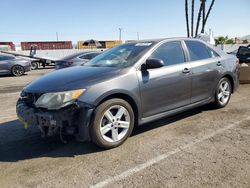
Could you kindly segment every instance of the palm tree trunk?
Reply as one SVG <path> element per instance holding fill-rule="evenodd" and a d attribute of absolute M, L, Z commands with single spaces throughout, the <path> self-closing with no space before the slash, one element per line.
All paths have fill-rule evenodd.
<path fill-rule="evenodd" d="M 195 0 L 192 0 L 192 16 L 191 20 L 192 18 L 191 23 L 191 36 L 194 37 L 194 6 Z"/>
<path fill-rule="evenodd" d="M 212 0 L 212 1 L 209 8 L 208 12 L 205 18 L 204 28 L 202 28 L 204 31 L 205 27 L 205 26 L 209 16 L 214 4 L 215 0 Z"/>
<path fill-rule="evenodd" d="M 205 19 L 206 15 L 205 17 L 206 13 L 205 7 L 206 1 L 207 0 L 202 0 L 202 4 L 203 14 L 202 18 L 203 16 L 202 23 L 202 28 L 201 33 L 204 33 L 205 23 Z"/>
<path fill-rule="evenodd" d="M 202 8 L 202 3 L 201 1 L 200 6 L 197 19 L 196 28 L 195 37 L 197 37 L 200 23 L 201 16 Z"/>
<path fill-rule="evenodd" d="M 189 22 L 188 9 L 188 0 L 185 0 L 185 7 L 186 21 L 187 33 L 187 37 L 190 37 Z"/>

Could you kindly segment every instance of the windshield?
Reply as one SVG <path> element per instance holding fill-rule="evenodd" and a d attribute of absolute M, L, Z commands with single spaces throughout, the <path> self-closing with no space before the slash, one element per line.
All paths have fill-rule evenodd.
<path fill-rule="evenodd" d="M 132 65 L 141 58 L 143 54 L 147 51 L 153 46 L 153 42 L 149 42 L 145 43 L 129 43 L 117 46 L 107 51 L 93 59 L 89 62 L 83 65 L 86 66 L 91 66 L 118 67 L 126 67 Z"/>

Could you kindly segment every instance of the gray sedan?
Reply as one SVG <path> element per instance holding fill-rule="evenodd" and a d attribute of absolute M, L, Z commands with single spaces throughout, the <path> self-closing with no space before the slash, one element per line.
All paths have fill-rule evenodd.
<path fill-rule="evenodd" d="M 24 74 L 26 72 L 30 71 L 31 67 L 31 62 L 27 60 L 25 60 L 21 58 L 15 57 L 16 56 L 1 54 L 0 52 L 0 75 L 11 75 L 11 74 L 15 76 L 20 76 Z"/>
<path fill-rule="evenodd" d="M 17 103 L 17 113 L 20 120 L 25 126 L 31 125 L 40 127 L 43 136 L 50 136 L 58 133 L 63 141 L 63 134 L 74 134 L 78 140 L 90 140 L 104 148 L 112 148 L 121 145 L 131 134 L 134 126 L 141 125 L 150 122 L 206 104 L 213 103 L 216 108 L 223 108 L 229 103 L 231 95 L 238 87 L 239 66 L 237 58 L 222 51 L 200 40 L 184 38 L 175 38 L 171 39 L 142 41 L 123 44 L 107 51 L 82 66 L 52 72 L 34 81 L 25 87 Z"/>

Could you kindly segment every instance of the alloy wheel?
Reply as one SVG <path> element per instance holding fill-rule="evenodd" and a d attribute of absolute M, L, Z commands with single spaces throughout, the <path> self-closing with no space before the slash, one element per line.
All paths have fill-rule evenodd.
<path fill-rule="evenodd" d="M 106 141 L 111 143 L 120 141 L 121 140 L 125 137 L 129 129 L 130 125 L 130 116 L 128 110 L 124 107 L 120 105 L 114 105 L 104 112 L 100 122 L 100 131 L 102 138 Z"/>
<path fill-rule="evenodd" d="M 19 65 L 15 65 L 12 69 L 12 74 L 15 76 L 20 76 L 24 74 L 24 68 L 23 67 Z"/>
<path fill-rule="evenodd" d="M 228 101 L 230 97 L 231 88 L 230 87 L 229 83 L 226 81 L 224 81 L 220 83 L 219 90 L 218 95 L 217 93 L 218 101 L 222 104 L 220 105 L 225 105 Z"/>

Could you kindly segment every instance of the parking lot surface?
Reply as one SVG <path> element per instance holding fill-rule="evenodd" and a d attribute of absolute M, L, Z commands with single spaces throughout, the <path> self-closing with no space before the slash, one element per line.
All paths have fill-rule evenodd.
<path fill-rule="evenodd" d="M 0 77 L 0 178 L 0 187 L 128 187 L 250 187 L 250 94 L 250 85 L 241 85 L 240 89 L 232 96 L 230 104 L 226 108 L 220 109 L 215 109 L 210 105 L 205 106 L 168 118 L 135 128 L 132 136 L 120 147 L 110 150 L 102 150 L 91 143 L 81 143 L 70 139 L 67 144 L 63 144 L 57 136 L 44 140 L 40 138 L 40 134 L 37 127 L 31 127 L 26 130 L 19 123 L 15 114 L 15 104 L 22 88 L 32 80 L 52 70 L 52 69 L 33 71 L 22 77 Z"/>

